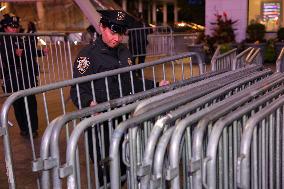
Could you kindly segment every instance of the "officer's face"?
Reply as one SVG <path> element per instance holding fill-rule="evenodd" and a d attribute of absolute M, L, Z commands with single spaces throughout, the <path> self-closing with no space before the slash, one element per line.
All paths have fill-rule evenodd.
<path fill-rule="evenodd" d="M 4 27 L 4 31 L 7 33 L 18 33 L 19 29 L 20 28 L 16 27 L 6 26 L 8 27 Z"/>
<path fill-rule="evenodd" d="M 120 44 L 121 43 L 123 39 L 123 35 L 121 34 L 116 33 L 112 31 L 107 27 L 103 27 L 101 24 L 100 27 L 102 35 L 102 39 L 104 43 L 106 43 L 109 47 L 113 48 Z"/>

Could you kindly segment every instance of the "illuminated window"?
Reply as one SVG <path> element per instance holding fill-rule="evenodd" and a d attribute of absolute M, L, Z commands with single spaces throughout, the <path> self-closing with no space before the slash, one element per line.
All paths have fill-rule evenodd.
<path fill-rule="evenodd" d="M 283 3 L 281 3 L 281 0 L 273 0 L 275 1 L 267 0 L 249 0 L 249 15 L 248 19 L 249 23 L 253 20 L 261 23 L 265 25 L 268 32 L 272 32 L 277 31 L 280 26 L 283 26 L 283 16 L 282 12 L 283 8 Z"/>

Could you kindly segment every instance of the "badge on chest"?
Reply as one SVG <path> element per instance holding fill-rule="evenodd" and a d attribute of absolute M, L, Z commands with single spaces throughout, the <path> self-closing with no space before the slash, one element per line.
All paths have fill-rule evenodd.
<path fill-rule="evenodd" d="M 90 64 L 89 58 L 85 57 L 81 57 L 77 58 L 77 64 L 78 62 L 77 68 L 80 74 L 84 74 L 88 68 L 89 68 Z"/>

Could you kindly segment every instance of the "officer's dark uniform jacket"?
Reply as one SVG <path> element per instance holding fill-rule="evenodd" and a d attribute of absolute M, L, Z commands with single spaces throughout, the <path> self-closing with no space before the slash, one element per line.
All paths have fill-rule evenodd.
<path fill-rule="evenodd" d="M 1 66 L 1 76 L 4 80 L 6 85 L 6 92 L 12 92 L 12 87 L 14 92 L 20 90 L 30 88 L 35 86 L 37 82 L 36 78 L 38 75 L 38 67 L 37 63 L 35 59 L 36 56 L 42 56 L 43 52 L 37 50 L 34 42 L 29 42 L 20 38 L 5 36 L 0 37 L 0 42 Z M 16 53 L 16 49 L 23 49 L 22 55 L 20 58 Z M 3 74 L 2 72 L 3 68 Z"/>
<path fill-rule="evenodd" d="M 80 77 L 120 68 L 124 67 L 129 66 L 129 60 L 131 64 L 131 55 L 129 51 L 125 46 L 121 44 L 114 48 L 109 48 L 102 40 L 100 35 L 94 43 L 89 45 L 82 49 L 77 57 L 73 68 L 74 78 Z M 91 82 L 87 82 L 79 85 L 80 94 L 81 102 L 82 107 L 88 107 L 93 99 L 91 86 Z M 96 102 L 99 103 L 107 101 L 107 96 L 105 84 L 105 79 L 94 80 L 94 84 L 95 92 Z M 108 82 L 110 99 L 120 98 L 118 76 L 113 76 L 108 78 Z M 124 73 L 126 74 L 121 74 L 123 96 L 129 95 L 131 92 L 131 82 L 129 73 Z M 133 74 L 134 79 L 135 93 L 139 92 L 143 90 L 142 80 L 138 78 Z M 71 97 L 74 104 L 78 107 L 78 101 L 76 89 L 76 86 L 72 86 L 70 92 Z M 154 87 L 153 81 L 147 80 L 146 79 L 145 84 L 146 90 Z"/>

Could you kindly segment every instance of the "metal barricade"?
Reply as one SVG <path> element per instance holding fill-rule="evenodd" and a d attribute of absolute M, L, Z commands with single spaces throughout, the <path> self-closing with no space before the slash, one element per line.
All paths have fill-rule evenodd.
<path fill-rule="evenodd" d="M 237 188 L 237 171 L 239 167 L 237 167 L 237 157 L 239 152 L 240 144 L 240 138 L 245 133 L 242 131 L 247 129 L 246 125 L 248 118 L 253 117 L 255 113 L 263 109 L 266 109 L 272 101 L 283 95 L 283 75 L 280 82 L 277 88 L 272 89 L 269 93 L 266 93 L 232 112 L 227 112 L 227 115 L 217 121 L 213 126 L 208 141 L 206 156 L 203 161 L 202 165 L 203 179 L 203 185 L 207 188 L 220 188 L 221 186 L 225 188 Z M 252 158 L 256 158 L 253 160 L 257 160 L 257 141 L 256 139 L 252 150 L 255 150 Z M 260 178 L 256 178 L 258 174 L 259 170 L 253 166 L 251 169 L 254 171 L 253 174 L 256 181 Z M 247 177 L 243 177 L 243 179 L 250 179 Z M 247 185 L 246 189 L 247 188 L 252 188 Z M 259 188 L 258 186 L 254 186 L 254 188 Z M 254 166 L 258 163 L 254 162 Z M 257 134 L 255 131 L 255 137 Z M 269 188 L 264 186 L 263 188 Z M 270 126 L 273 127 L 273 124 Z M 273 181 L 271 184 L 273 185 Z"/>
<path fill-rule="evenodd" d="M 241 73 L 236 74 L 222 78 L 213 81 L 204 86 L 198 85 L 197 89 L 194 90 L 192 89 L 182 95 L 176 95 L 170 98 L 165 99 L 162 95 L 154 97 L 160 101 L 155 103 L 150 99 L 146 102 L 142 102 L 136 109 L 133 115 L 134 117 L 120 124 L 115 130 L 113 135 L 112 140 L 110 151 L 111 165 L 111 187 L 115 188 L 119 187 L 119 180 L 117 180 L 119 177 L 119 158 L 118 154 L 119 150 L 119 142 L 122 138 L 125 133 L 130 129 L 130 137 L 129 141 L 130 151 L 130 166 L 131 170 L 130 174 L 129 183 L 131 188 L 137 187 L 137 165 L 139 165 L 141 161 L 140 155 L 143 155 L 143 149 L 141 148 L 148 140 L 142 141 L 137 139 L 137 132 L 138 126 L 142 124 L 146 121 L 151 123 L 154 118 L 165 114 L 169 111 L 175 108 L 193 100 L 199 97 L 215 90 L 219 88 L 224 85 L 230 83 L 235 80 L 237 80 L 239 74 L 244 74 L 242 73 L 247 70 L 242 70 Z M 139 141 L 140 145 L 136 146 L 136 141 Z M 149 124 L 146 125 L 149 126 Z"/>
<path fill-rule="evenodd" d="M 48 126 L 42 138 L 40 158 L 33 162 L 33 171 L 37 172 L 41 172 L 41 184 L 42 188 L 49 188 L 50 183 L 49 180 L 49 170 L 53 169 L 53 173 L 52 177 L 53 187 L 61 188 L 61 182 L 58 173 L 60 158 L 59 153 L 59 139 L 61 130 L 66 126 L 67 131 L 69 132 L 68 126 L 72 125 L 73 120 L 90 116 L 98 112 L 102 112 L 119 107 L 126 104 L 134 103 L 135 101 L 150 97 L 155 95 L 176 89 L 181 87 L 213 76 L 222 73 L 220 72 L 216 72 L 212 73 L 204 74 L 200 76 L 191 78 L 187 80 L 178 81 L 170 85 L 152 89 L 138 93 L 134 94 L 130 96 L 112 100 L 104 103 L 101 103 L 92 108 L 85 108 L 81 110 L 74 112 L 67 113 L 52 121 Z M 48 164 L 53 166 L 43 166 Z M 52 162 L 58 162 L 55 164 Z M 50 154 L 48 153 L 50 149 Z M 89 165 L 86 166 L 89 167 Z"/>
<path fill-rule="evenodd" d="M 225 53 L 221 54 L 220 53 L 220 47 L 219 45 L 215 52 L 212 58 L 211 63 L 211 67 L 212 71 L 214 71 L 227 68 L 228 69 L 232 69 L 232 65 L 235 58 L 236 59 L 237 52 L 237 48 L 231 50 Z"/>
<path fill-rule="evenodd" d="M 178 89 L 179 92 L 183 92 L 189 90 L 189 87 L 185 87 L 182 89 Z M 74 175 L 70 175 L 70 171 L 68 174 L 64 174 L 62 173 L 62 176 L 66 176 L 74 178 Z M 70 184 L 69 186 L 73 186 L 75 181 L 74 179 L 71 179 Z M 171 95 L 172 96 L 178 92 L 176 91 L 173 91 L 169 92 Z M 58 124 L 57 126 L 61 127 L 65 124 L 63 122 L 62 124 Z M 72 164 L 70 165 L 70 162 L 66 164 L 69 165 L 74 168 L 74 164 Z M 64 171 L 71 168 L 64 168 L 66 169 L 62 169 L 62 172 L 66 172 Z M 86 125 L 82 127 L 85 127 L 83 128 L 90 127 L 90 125 Z M 165 93 L 167 94 L 162 95 L 164 96 L 168 96 L 169 94 Z M 80 186 L 80 183 L 79 185 L 77 181 L 76 187 L 77 186 Z M 57 139 L 54 140 L 54 136 L 52 140 L 52 141 L 56 141 Z M 64 116 L 66 121 L 66 117 L 69 115 L 65 115 L 67 116 Z M 80 131 L 81 133 L 82 135 L 82 133 L 84 129 Z M 60 156 L 57 156 L 57 162 L 59 157 Z M 85 116 L 88 114 L 85 114 L 87 113 L 83 114 Z M 109 120 L 109 118 L 111 116 L 107 116 Z M 56 158 L 54 157 L 50 158 L 52 159 Z M 55 144 L 54 146 L 59 146 Z M 53 128 L 53 132 L 54 134 L 54 130 Z M 79 127 L 78 125 L 76 128 Z M 79 136 L 78 134 L 75 135 Z M 197 86 L 197 84 L 194 85 Z M 58 169 L 58 168 L 59 167 L 55 168 Z M 81 114 L 76 114 L 79 115 Z M 78 131 L 73 131 L 76 132 Z M 155 96 L 154 98 L 156 98 Z M 93 119 L 95 119 L 94 117 Z M 106 121 L 105 119 L 104 121 Z M 79 173 L 78 175 L 80 175 Z"/>
<path fill-rule="evenodd" d="M 18 33 L 14 34 L 2 33 L 0 35 L 1 46 L 0 57 L 0 74 L 3 81 L 3 91 L 5 96 L 16 91 L 21 90 L 65 80 L 72 78 L 72 64 L 70 46 L 69 42 L 66 40 L 67 36 L 63 34 L 51 33 Z"/>
<path fill-rule="evenodd" d="M 198 56 L 200 60 L 199 54 L 191 53 L 186 53 L 184 54 L 162 59 L 144 64 L 133 66 L 96 74 L 80 78 L 64 81 L 16 92 L 11 95 L 3 104 L 1 112 L 1 125 L 0 132 L 3 139 L 5 159 L 5 162 L 7 166 L 7 171 L 8 181 L 11 188 L 15 188 L 16 186 L 15 176 L 10 143 L 8 120 L 9 110 L 15 101 L 21 98 L 25 99 L 26 112 L 22 113 L 27 115 L 27 119 L 30 120 L 29 109 L 27 105 L 27 97 L 31 95 L 38 95 L 38 106 L 41 106 L 42 110 L 39 117 L 45 119 L 47 125 L 53 117 L 66 113 L 67 109 L 66 104 L 68 101 L 66 97 L 66 90 L 69 90 L 69 86 L 77 86 L 81 83 L 92 82 L 99 79 L 103 79 L 107 82 L 107 78 L 115 75 L 118 76 L 124 73 L 129 73 L 131 76 L 135 70 L 142 70 L 142 82 L 144 82 L 144 72 L 149 75 L 150 79 L 153 79 L 154 84 L 158 80 L 157 76 L 162 74 L 161 78 L 175 81 L 187 79 L 193 77 L 193 70 L 185 71 L 189 68 L 193 68 L 189 61 L 189 56 Z M 61 106 L 59 112 L 50 111 L 51 104 L 48 103 L 50 99 L 53 95 L 58 95 L 58 102 L 52 102 Z M 36 160 L 35 146 L 33 140 L 30 121 L 28 121 L 29 132 L 31 143 L 31 148 L 33 160 Z M 203 65 L 201 61 L 198 69 L 198 74 L 195 75 L 200 75 L 204 73 Z M 161 71 L 156 71 L 158 66 L 162 67 Z M 41 120 L 43 126 L 45 120 Z M 42 97 L 39 102 L 40 95 L 42 95 Z M 134 87 L 132 81 L 132 90 Z"/>
<path fill-rule="evenodd" d="M 97 121 L 96 117 L 91 117 L 93 118 L 88 118 L 89 122 L 85 120 L 83 122 L 85 123 L 80 122 L 80 126 L 76 126 L 76 127 L 73 132 L 75 132 L 74 136 L 77 136 L 71 140 L 75 140 L 75 142 L 70 140 L 69 144 L 73 146 L 72 148 L 70 147 L 69 149 L 74 151 L 72 152 L 67 152 L 72 154 L 72 156 L 68 156 L 67 154 L 68 159 L 66 164 L 66 168 L 62 169 L 62 172 L 64 172 L 72 168 L 74 171 L 70 172 L 69 170 L 67 175 L 62 173 L 63 177 L 64 176 L 68 176 L 68 183 L 69 187 L 80 186 L 76 179 L 76 175 L 81 175 L 79 174 L 74 172 L 75 170 L 76 165 L 73 163 L 77 162 L 75 161 L 74 146 L 77 146 L 78 137 L 82 134 L 86 128 L 91 127 Z M 214 90 L 213 88 L 220 87 L 219 85 L 218 85 L 210 89 L 211 88 L 208 89 L 208 85 L 205 85 L 201 90 L 199 84 L 195 84 L 195 90 L 193 90 L 194 88 L 191 90 L 187 87 L 184 89 L 177 89 L 184 94 L 184 92 L 182 91 L 192 91 L 192 94 L 197 90 L 200 93 L 207 94 L 205 93 L 209 91 L 207 90 Z M 191 95 L 187 94 L 187 100 L 182 94 L 180 101 L 184 101 L 188 100 L 188 98 L 192 99 L 196 98 L 198 94 L 193 95 Z M 152 101 L 151 99 L 151 104 L 153 103 L 153 99 L 160 100 L 165 98 L 160 97 L 160 99 L 157 95 L 157 97 L 153 97 Z M 247 71 L 242 70 L 241 72 L 240 70 L 240 74 L 244 74 L 246 75 L 249 73 L 243 73 Z M 121 132 L 117 131 L 113 134 L 113 136 L 119 133 L 121 134 Z M 219 82 L 215 82 L 219 84 L 223 78 L 219 78 Z M 159 95 L 164 97 L 169 95 L 165 93 L 164 95 Z M 133 178 L 132 174 L 134 173 L 131 170 L 131 178 Z M 131 138 L 130 138 L 129 139 L 130 144 L 132 140 Z M 174 99 L 175 98 L 179 95 L 174 95 Z M 174 91 L 170 93 L 176 93 L 178 92 Z M 225 82 L 232 82 L 229 80 Z M 167 101 L 168 101 L 173 99 L 167 99 Z M 205 83 L 205 80 L 201 82 Z M 158 104 L 156 104 L 152 106 L 156 106 Z M 132 168 L 133 170 L 133 166 L 129 166 Z M 121 177 L 117 177 L 118 180 Z M 120 185 L 116 185 L 117 188 Z M 148 114 L 152 115 L 150 114 L 152 113 L 147 113 Z M 159 101 L 156 103 L 160 103 Z M 237 76 L 235 75 L 236 76 L 232 78 L 234 78 Z M 170 95 L 173 96 L 173 94 Z M 137 109 L 139 109 L 138 106 Z M 112 156 L 111 159 L 113 159 Z M 72 161 L 69 160 L 72 159 Z M 217 79 L 213 80 L 214 81 Z"/>
<path fill-rule="evenodd" d="M 208 107 L 212 104 L 216 103 L 223 100 L 223 98 L 226 98 L 235 93 L 247 89 L 242 87 L 247 84 L 249 85 L 263 77 L 267 76 L 270 71 L 266 71 L 258 73 L 254 73 L 247 77 L 236 81 L 231 84 L 206 95 L 193 101 L 188 104 L 173 111 L 157 120 L 154 127 L 150 134 L 147 144 L 145 148 L 145 152 L 141 166 L 140 176 L 141 182 L 141 188 L 162 188 L 164 182 L 166 178 L 162 178 L 166 175 L 163 174 L 166 172 L 167 179 L 172 180 L 176 173 L 172 174 L 171 171 L 163 170 L 164 161 L 164 157 L 168 157 L 165 154 L 165 149 L 167 149 L 168 144 L 171 136 L 169 132 L 165 133 L 165 138 L 162 140 L 162 136 L 159 143 L 156 148 L 156 143 L 158 143 L 159 137 L 169 124 L 174 122 L 181 118 L 191 114 L 197 113 L 198 115 L 198 110 Z M 177 147 L 175 154 L 179 151 Z M 175 136 L 179 132 L 175 132 Z M 153 168 L 153 173 L 150 172 Z M 184 161 L 189 161 L 188 159 Z"/>
<path fill-rule="evenodd" d="M 133 57 L 150 56 L 156 56 L 173 55 L 173 45 L 174 47 L 173 33 L 171 27 L 167 26 L 158 26 L 154 27 L 132 28 L 127 30 L 128 32 L 129 39 L 128 40 L 128 47 Z"/>

